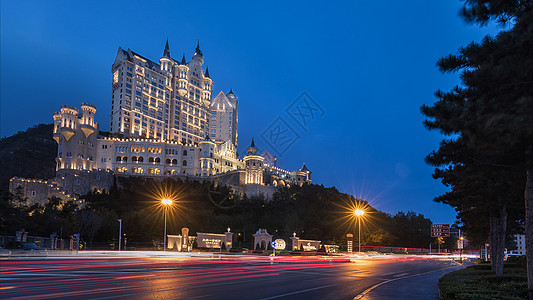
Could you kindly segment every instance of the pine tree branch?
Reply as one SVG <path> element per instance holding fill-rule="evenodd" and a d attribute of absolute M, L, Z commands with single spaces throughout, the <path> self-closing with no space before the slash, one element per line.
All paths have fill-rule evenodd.
<path fill-rule="evenodd" d="M 513 168 L 518 168 L 518 166 L 514 165 L 510 165 L 500 164 L 490 163 L 482 161 L 470 156 L 467 156 L 475 162 L 479 164 L 496 167 Z"/>

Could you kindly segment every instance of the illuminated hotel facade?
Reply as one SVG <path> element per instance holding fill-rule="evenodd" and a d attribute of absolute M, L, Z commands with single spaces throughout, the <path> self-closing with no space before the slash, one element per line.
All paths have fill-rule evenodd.
<path fill-rule="evenodd" d="M 304 164 L 301 169 L 292 172 L 276 167 L 276 157 L 265 151 L 258 155 L 253 139 L 246 156 L 240 159 L 237 153 L 238 99 L 232 90 L 228 93 L 220 92 L 212 99 L 213 82 L 207 69 L 203 70 L 204 57 L 198 44 L 190 61 L 186 63 L 185 56 L 179 61 L 171 58 L 168 41 L 158 64 L 130 50 L 119 49 L 112 67 L 112 84 L 110 133 L 100 132 L 98 124 L 95 120 L 96 106 L 88 103 L 82 103 L 80 109 L 66 104 L 53 115 L 54 123 L 53 139 L 58 143 L 56 162 L 57 177 L 47 181 L 47 185 L 54 188 L 59 194 L 80 195 L 95 188 L 101 190 L 109 188 L 111 175 L 156 177 L 163 176 L 209 180 L 234 187 L 242 192 L 272 194 L 278 186 L 300 185 L 311 182 L 311 173 Z M 39 185 L 38 181 L 13 178 L 10 182 L 10 191 L 24 184 L 25 196 L 31 199 L 36 196 L 32 185 Z M 40 200 L 46 199 L 43 191 Z M 79 183 L 85 179 L 89 181 L 85 184 Z M 76 178 L 73 182 L 67 178 Z"/>

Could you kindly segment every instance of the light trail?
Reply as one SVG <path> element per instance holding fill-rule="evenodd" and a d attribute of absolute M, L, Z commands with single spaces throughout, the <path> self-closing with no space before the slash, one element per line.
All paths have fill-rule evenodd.
<path fill-rule="evenodd" d="M 338 278 L 331 282 L 324 282 L 322 290 L 338 285 L 335 280 L 345 281 L 349 277 L 354 282 L 368 282 L 367 288 L 374 284 L 394 278 L 403 278 L 410 275 L 416 269 L 402 267 L 398 270 L 384 271 L 396 262 L 436 262 L 442 259 L 450 260 L 451 256 L 417 255 L 360 256 L 356 255 L 321 256 L 281 256 L 277 257 L 257 256 L 223 256 L 217 257 L 172 257 L 88 259 L 19 260 L 0 261 L 0 298 L 9 297 L 18 297 L 35 299 L 72 297 L 91 298 L 107 298 L 116 295 L 137 295 L 149 293 L 172 293 L 171 298 L 178 294 L 188 298 L 192 288 L 197 293 L 200 287 L 228 286 L 241 283 L 252 284 L 264 282 L 279 282 L 283 285 L 284 280 L 297 280 L 305 277 L 307 284 L 298 289 L 302 293 L 316 289 L 307 285 L 313 281 L 325 278 Z M 289 289 L 278 295 L 294 293 Z"/>

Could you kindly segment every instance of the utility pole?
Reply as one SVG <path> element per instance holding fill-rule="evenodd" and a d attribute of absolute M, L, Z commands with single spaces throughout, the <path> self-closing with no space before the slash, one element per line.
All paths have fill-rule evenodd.
<path fill-rule="evenodd" d="M 121 234 L 122 236 L 121 231 L 122 219 L 117 219 L 119 223 L 119 229 L 118 244 L 118 251 L 121 251 Z"/>

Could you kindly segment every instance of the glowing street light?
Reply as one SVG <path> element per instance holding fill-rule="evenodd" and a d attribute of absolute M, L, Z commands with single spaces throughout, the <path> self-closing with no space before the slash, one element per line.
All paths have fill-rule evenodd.
<path fill-rule="evenodd" d="M 166 252 L 166 246 L 167 228 L 166 224 L 167 222 L 167 209 L 171 204 L 172 206 L 172 200 L 168 199 L 162 199 L 162 203 L 165 209 L 164 212 L 164 240 L 163 251 Z"/>
<path fill-rule="evenodd" d="M 364 211 L 360 209 L 356 209 L 355 211 L 354 209 L 354 215 L 357 217 L 358 221 L 359 232 L 358 233 L 359 251 L 360 254 L 361 250 L 361 220 L 362 214 L 363 216 L 365 212 Z"/>

